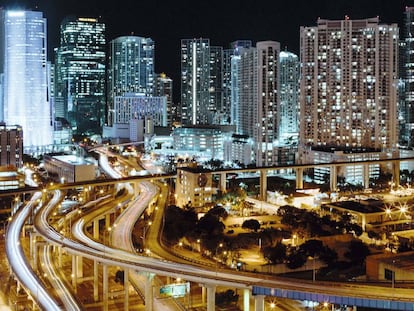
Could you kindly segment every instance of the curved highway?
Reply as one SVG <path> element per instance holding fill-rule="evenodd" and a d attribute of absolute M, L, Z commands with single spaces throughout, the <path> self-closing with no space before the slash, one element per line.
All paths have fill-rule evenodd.
<path fill-rule="evenodd" d="M 344 283 L 322 282 L 315 283 L 308 281 L 247 273 L 236 272 L 235 270 L 219 269 L 212 272 L 211 268 L 179 263 L 140 255 L 124 250 L 101 244 L 91 239 L 85 234 L 84 227 L 88 219 L 92 219 L 103 212 L 109 207 L 102 207 L 98 209 L 93 209 L 73 223 L 72 232 L 76 241 L 59 233 L 48 223 L 48 219 L 54 207 L 52 201 L 38 210 L 34 221 L 34 225 L 37 231 L 49 242 L 64 248 L 67 252 L 89 258 L 110 265 L 123 267 L 125 269 L 138 270 L 165 276 L 175 277 L 202 284 L 209 284 L 237 288 L 252 288 L 252 286 L 307 292 L 320 293 L 331 295 L 355 297 L 363 299 L 372 299 L 407 302 L 412 302 L 413 289 L 395 288 L 391 290 L 387 287 L 362 285 L 351 283 Z M 22 270 L 13 264 L 13 269 L 23 285 L 33 293 L 37 293 L 37 299 L 42 306 L 47 306 L 47 310 L 59 310 L 58 303 L 49 295 L 43 287 L 37 287 L 38 279 L 31 270 L 27 268 L 27 263 L 21 262 Z M 16 217 L 9 226 L 8 235 L 7 251 L 9 259 L 22 258 L 22 254 L 17 254 L 15 248 L 10 246 L 10 241 L 18 241 L 24 222 L 36 202 L 35 198 L 41 198 L 38 192 L 20 213 Z M 113 208 L 125 198 L 116 198 L 112 204 Z"/>
<path fill-rule="evenodd" d="M 6 254 L 12 270 L 27 292 L 43 309 L 52 310 L 61 310 L 60 304 L 48 291 L 41 280 L 39 278 L 28 263 L 20 243 L 20 237 L 24 224 L 31 213 L 42 198 L 42 193 L 36 192 L 28 203 L 14 216 L 9 225 L 6 234 Z M 60 198 L 59 192 L 55 194 L 51 202 L 49 202 L 48 206 L 52 206 L 56 205 Z"/>

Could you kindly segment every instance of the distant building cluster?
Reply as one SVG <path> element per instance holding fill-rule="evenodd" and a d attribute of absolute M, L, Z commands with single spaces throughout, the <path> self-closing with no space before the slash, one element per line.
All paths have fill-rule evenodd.
<path fill-rule="evenodd" d="M 130 35 L 117 37 L 107 43 L 105 37 L 106 25 L 96 17 L 68 17 L 60 24 L 60 45 L 55 48 L 54 65 L 47 62 L 47 44 L 46 19 L 41 12 L 0 9 L 0 121 L 21 127 L 24 134 L 24 150 L 52 144 L 71 143 L 72 137 L 100 136 L 104 139 L 119 142 L 151 139 L 153 126 L 167 128 L 174 139 L 174 147 L 226 161 L 247 165 L 267 166 L 355 159 L 365 159 L 398 157 L 401 149 L 407 154 L 414 146 L 414 52 L 413 33 L 414 8 L 407 7 L 401 38 L 398 24 L 381 24 L 379 18 L 331 20 L 318 19 L 315 26 L 302 26 L 298 34 L 300 38 L 300 55 L 282 49 L 278 41 L 263 41 L 254 43 L 250 40 L 237 40 L 224 47 L 212 45 L 209 38 L 181 39 L 181 55 L 180 102 L 173 102 L 173 81 L 166 74 L 154 72 L 156 44 L 152 38 Z M 359 167 L 343 174 L 356 182 L 361 182 L 361 176 L 355 173 Z M 315 173 L 321 181 L 328 171 Z M 378 174 L 378 168 L 372 168 L 372 174 Z M 226 131 L 220 126 L 231 126 Z"/>

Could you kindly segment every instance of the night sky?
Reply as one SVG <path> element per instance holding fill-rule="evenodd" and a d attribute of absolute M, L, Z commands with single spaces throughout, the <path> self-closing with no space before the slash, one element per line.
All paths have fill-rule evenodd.
<path fill-rule="evenodd" d="M 405 6 L 414 6 L 414 0 L 253 0 L 117 0 L 113 1 L 103 0 L 0 0 L 0 6 L 7 8 L 18 8 L 39 10 L 43 12 L 48 21 L 49 59 L 53 61 L 53 48 L 59 45 L 59 25 L 63 18 L 68 15 L 87 17 L 100 17 L 106 24 L 108 42 L 117 36 L 133 34 L 138 36 L 151 37 L 155 42 L 155 69 L 157 73 L 164 72 L 175 80 L 175 96 L 179 95 L 180 47 L 180 39 L 205 37 L 209 38 L 211 44 L 227 48 L 230 42 L 239 39 L 251 39 L 253 43 L 263 40 L 273 40 L 281 42 L 281 48 L 297 53 L 299 52 L 299 26 L 314 26 L 318 17 L 326 19 L 343 19 L 346 14 L 353 19 L 379 16 L 382 23 L 401 23 Z"/>

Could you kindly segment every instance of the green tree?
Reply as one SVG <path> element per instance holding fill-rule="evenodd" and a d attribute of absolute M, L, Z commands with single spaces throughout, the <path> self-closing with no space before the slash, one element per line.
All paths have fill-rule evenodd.
<path fill-rule="evenodd" d="M 350 243 L 348 250 L 344 255 L 347 258 L 354 264 L 361 265 L 361 267 L 364 263 L 366 258 L 370 253 L 369 249 L 366 244 L 365 244 L 361 241 L 352 240 Z"/>
<path fill-rule="evenodd" d="M 243 222 L 242 227 L 243 228 L 252 230 L 256 232 L 260 229 L 260 222 L 255 219 L 248 219 Z"/>
<path fill-rule="evenodd" d="M 289 254 L 286 260 L 286 266 L 291 269 L 296 269 L 303 266 L 306 263 L 307 259 L 306 254 L 305 254 L 302 252 L 295 250 Z"/>
<path fill-rule="evenodd" d="M 283 244 L 279 242 L 273 247 L 268 247 L 264 248 L 263 253 L 265 258 L 270 262 L 274 264 L 276 264 L 284 262 L 286 258 L 286 253 L 287 247 Z"/>
<path fill-rule="evenodd" d="M 322 241 L 313 239 L 310 240 L 307 240 L 305 243 L 301 244 L 299 248 L 301 252 L 302 252 L 307 256 L 315 257 L 320 255 L 323 250 L 323 245 Z"/>
<path fill-rule="evenodd" d="M 239 295 L 234 292 L 235 291 L 230 289 L 224 292 L 217 292 L 215 295 L 215 299 L 216 305 L 223 306 L 237 303 L 239 296 Z"/>

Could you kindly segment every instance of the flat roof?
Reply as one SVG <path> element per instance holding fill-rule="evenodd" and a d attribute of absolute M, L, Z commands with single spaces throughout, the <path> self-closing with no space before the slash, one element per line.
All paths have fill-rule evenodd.
<path fill-rule="evenodd" d="M 328 206 L 332 206 L 341 208 L 357 212 L 364 214 L 377 213 L 384 212 L 384 208 L 382 208 L 384 204 L 382 201 L 375 200 L 371 199 L 367 200 L 355 201 L 346 201 L 330 203 L 326 204 Z"/>
<path fill-rule="evenodd" d="M 63 162 L 68 163 L 74 165 L 78 165 L 87 164 L 89 163 L 85 161 L 84 158 L 78 157 L 74 155 L 61 155 L 59 156 L 53 156 L 53 158 Z"/>

